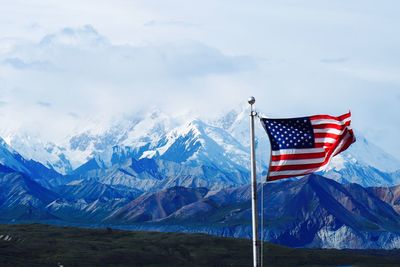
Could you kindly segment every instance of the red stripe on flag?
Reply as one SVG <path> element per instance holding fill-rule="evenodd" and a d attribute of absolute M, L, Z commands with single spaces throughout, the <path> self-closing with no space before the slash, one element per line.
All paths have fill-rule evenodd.
<path fill-rule="evenodd" d="M 342 121 L 346 119 L 351 117 L 351 113 L 347 113 L 337 117 L 336 116 L 326 115 L 318 115 L 310 116 L 310 120 L 315 120 L 326 119 L 330 119 L 340 121 Z"/>
<path fill-rule="evenodd" d="M 311 159 L 320 158 L 325 156 L 325 152 L 321 152 L 319 153 L 300 154 L 286 154 L 271 156 L 271 160 L 273 161 L 288 160 L 294 160 L 307 159 Z"/>
<path fill-rule="evenodd" d="M 335 139 L 339 137 L 340 135 L 328 133 L 314 133 L 314 137 L 317 138 L 335 138 Z"/>
<path fill-rule="evenodd" d="M 330 129 L 328 128 L 333 129 L 342 130 L 346 127 L 344 126 L 350 126 L 348 125 L 329 124 L 319 124 L 317 125 L 312 125 L 313 129 Z"/>
<path fill-rule="evenodd" d="M 270 170 L 271 172 L 282 171 L 296 170 L 311 169 L 317 168 L 322 166 L 325 164 L 326 160 L 322 161 L 324 162 L 311 164 L 292 165 L 286 165 L 274 166 L 270 166 Z"/>

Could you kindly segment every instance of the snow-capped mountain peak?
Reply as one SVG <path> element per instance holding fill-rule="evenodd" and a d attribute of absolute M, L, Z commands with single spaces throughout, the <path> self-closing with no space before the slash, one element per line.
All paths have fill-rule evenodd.
<path fill-rule="evenodd" d="M 395 158 L 377 146 L 370 142 L 361 134 L 356 134 L 357 141 L 347 150 L 333 158 L 330 164 L 325 171 L 322 172 L 323 175 L 341 182 L 351 182 L 360 184 L 364 186 L 388 186 L 400 183 L 400 177 L 396 171 L 400 169 L 400 162 Z"/>
<path fill-rule="evenodd" d="M 11 145 L 25 157 L 40 162 L 46 166 L 64 174 L 68 173 L 80 166 L 87 164 L 93 168 L 100 168 L 104 170 L 111 168 L 116 164 L 127 165 L 126 161 L 132 160 L 139 161 L 149 159 L 162 165 L 167 164 L 169 169 L 168 174 L 157 173 L 153 178 L 157 180 L 163 175 L 171 176 L 176 175 L 185 175 L 190 176 L 194 173 L 202 173 L 189 168 L 210 168 L 215 172 L 221 172 L 225 175 L 239 173 L 237 181 L 245 182 L 248 177 L 249 155 L 249 109 L 247 105 L 242 105 L 237 108 L 228 112 L 213 120 L 207 120 L 185 116 L 178 117 L 167 114 L 156 108 L 143 112 L 141 116 L 136 114 L 112 120 L 109 124 L 103 122 L 100 126 L 96 124 L 90 125 L 69 135 L 64 143 L 56 144 L 42 141 L 27 135 L 15 134 L 11 139 Z M 348 150 L 334 158 L 331 164 L 323 174 L 340 181 L 347 182 L 357 182 L 363 185 L 392 185 L 400 182 L 398 175 L 395 171 L 400 169 L 400 162 L 360 135 L 356 128 L 357 141 Z M 261 124 L 256 121 L 256 143 L 257 165 L 259 173 L 264 173 L 267 169 L 270 152 L 269 140 Z"/>
<path fill-rule="evenodd" d="M 41 163 L 47 167 L 56 171 L 62 174 L 65 174 L 71 172 L 73 168 L 66 154 L 66 149 L 62 147 L 58 146 L 51 142 L 44 142 L 37 137 L 32 136 L 25 133 L 16 133 L 12 135 L 8 135 L 8 141 L 11 147 L 13 147 L 21 156 L 27 160 L 33 160 Z"/>
<path fill-rule="evenodd" d="M 24 165 L 21 161 L 22 157 L 1 138 L 0 139 L 0 164 L 2 165 L 23 173 L 29 173 L 29 170 Z"/>
<path fill-rule="evenodd" d="M 347 153 L 344 153 L 343 156 L 347 161 L 352 162 L 357 162 L 365 165 L 370 166 L 385 172 L 393 172 L 400 169 L 400 161 L 379 147 L 374 144 L 370 142 L 360 133 L 356 133 L 357 140 L 347 151 Z"/>

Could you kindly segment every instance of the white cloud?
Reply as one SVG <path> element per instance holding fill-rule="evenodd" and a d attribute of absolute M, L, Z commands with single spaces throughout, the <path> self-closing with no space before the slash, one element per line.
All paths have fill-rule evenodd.
<path fill-rule="evenodd" d="M 169 20 L 167 21 L 151 20 L 144 23 L 144 26 L 151 27 L 163 26 L 172 27 L 195 27 L 196 25 L 194 24 L 182 21 Z"/>
<path fill-rule="evenodd" d="M 218 94 L 219 84 L 209 84 L 207 80 L 226 79 L 239 73 L 257 69 L 257 62 L 249 56 L 224 54 L 216 48 L 195 41 L 161 43 L 136 46 L 130 45 L 115 45 L 89 25 L 78 28 L 65 28 L 55 33 L 46 34 L 40 41 L 17 43 L 5 53 L 0 54 L 0 79 L 4 80 L 3 95 L 11 104 L 7 109 L 3 109 L 2 113 L 7 113 L 8 123 L 14 123 L 23 128 L 32 127 L 31 121 L 46 117 L 45 121 L 35 124 L 37 129 L 44 129 L 44 124 L 50 120 L 70 121 L 79 117 L 103 117 L 110 118 L 119 114 L 137 111 L 149 105 L 162 105 L 174 112 L 191 107 L 201 99 L 205 100 L 208 95 Z M 51 129 L 47 126 L 48 135 L 57 135 L 67 132 L 56 124 L 58 129 Z M 22 110 L 31 115 L 27 116 L 12 109 Z M 233 87 L 223 90 L 226 94 Z M 71 123 L 63 127 L 73 127 Z M 210 107 L 206 101 L 204 106 Z M 204 107 L 200 110 L 208 110 Z"/>
<path fill-rule="evenodd" d="M 2 1 L 0 13 L 0 91 L 0 123 L 17 127 L 43 129 L 42 124 L 49 124 L 45 131 L 49 137 L 62 135 L 85 117 L 101 117 L 134 111 L 146 106 L 159 106 L 174 112 L 192 108 L 203 116 L 233 107 L 251 95 L 256 95 L 258 106 L 263 112 L 272 116 L 294 116 L 321 113 L 340 113 L 352 109 L 355 128 L 400 158 L 400 143 L 396 141 L 400 123 L 400 107 L 399 103 L 400 81 L 398 77 L 400 37 L 397 33 L 400 18 L 397 13 L 400 2 L 393 0 L 374 1 L 370 0 L 333 1 L 305 0 L 255 1 L 245 4 L 240 1 L 195 1 L 188 4 L 183 1 L 83 1 L 74 0 L 55 3 L 49 0 L 17 1 Z M 52 104 L 46 108 L 37 104 L 41 101 Z"/>

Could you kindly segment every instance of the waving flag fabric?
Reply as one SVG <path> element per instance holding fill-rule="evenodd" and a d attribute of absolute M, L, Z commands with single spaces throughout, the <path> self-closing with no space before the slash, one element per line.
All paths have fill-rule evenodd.
<path fill-rule="evenodd" d="M 351 112 L 337 117 L 328 115 L 318 115 L 307 117 L 284 119 L 279 119 L 261 118 L 261 122 L 269 137 L 271 145 L 271 159 L 269 171 L 268 180 L 275 180 L 303 175 L 319 171 L 326 167 L 334 156 L 347 149 L 356 140 L 350 125 L 351 121 Z"/>

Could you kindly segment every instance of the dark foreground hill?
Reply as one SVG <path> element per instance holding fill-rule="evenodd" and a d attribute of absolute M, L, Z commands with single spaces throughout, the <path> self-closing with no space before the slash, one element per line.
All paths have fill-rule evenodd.
<path fill-rule="evenodd" d="M 220 238 L 197 234 L 192 235 L 173 233 L 135 232 L 120 231 L 108 229 L 86 229 L 32 224 L 30 225 L 0 225 L 0 266 L 152 266 L 251 266 L 251 244 L 250 240 Z M 265 243 L 264 266 L 341 266 L 345 265 L 360 266 L 400 266 L 400 250 L 389 251 L 379 250 L 330 250 L 294 249 Z"/>

